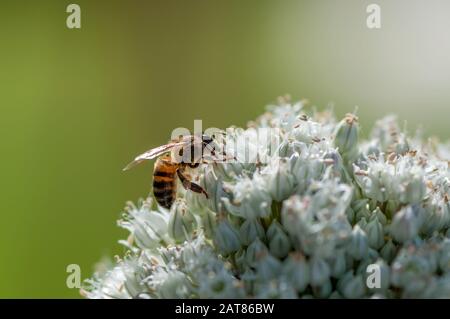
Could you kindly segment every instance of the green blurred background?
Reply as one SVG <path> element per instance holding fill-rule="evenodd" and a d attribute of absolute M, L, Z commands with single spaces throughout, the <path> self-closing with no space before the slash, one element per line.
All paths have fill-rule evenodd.
<path fill-rule="evenodd" d="M 136 154 L 166 141 L 174 127 L 193 128 L 193 119 L 202 119 L 205 127 L 225 127 L 232 124 L 241 126 L 261 113 L 264 107 L 279 95 L 290 93 L 294 100 L 307 98 L 320 109 L 332 102 L 339 117 L 358 106 L 364 134 L 368 131 L 373 120 L 391 112 L 397 113 L 402 121 L 406 120 L 410 131 L 422 123 L 426 132 L 447 139 L 450 135 L 447 123 L 450 97 L 450 1 L 265 1 L 261 0 L 231 1 L 184 0 L 138 1 L 73 1 L 81 6 L 82 29 L 73 31 L 66 27 L 66 8 L 70 1 L 55 1 L 3 1 L 0 6 L 0 104 L 1 162 L 0 297 L 79 297 L 78 291 L 66 288 L 66 265 L 74 263 L 81 265 L 83 279 L 91 276 L 94 264 L 103 257 L 123 253 L 116 241 L 127 234 L 115 226 L 124 202 L 148 195 L 152 165 L 147 164 L 126 173 L 120 170 Z M 379 31 L 366 28 L 366 6 L 373 2 L 381 5 L 382 27 Z"/>

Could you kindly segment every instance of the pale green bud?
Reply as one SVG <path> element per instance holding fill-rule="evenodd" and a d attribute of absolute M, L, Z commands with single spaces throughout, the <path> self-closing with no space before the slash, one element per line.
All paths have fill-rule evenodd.
<path fill-rule="evenodd" d="M 368 240 L 368 239 L 364 231 L 357 225 L 353 228 L 350 241 L 348 248 L 348 252 L 354 259 L 359 260 L 363 259 L 367 256 L 369 247 Z"/>
<path fill-rule="evenodd" d="M 257 238 L 263 239 L 265 234 L 263 226 L 261 224 L 258 219 L 248 219 L 244 221 L 240 227 L 239 231 L 242 241 L 243 245 L 248 245 L 254 241 Z"/>
<path fill-rule="evenodd" d="M 309 284 L 310 276 L 310 269 L 308 264 L 304 256 L 300 253 L 296 252 L 289 255 L 289 257 L 284 261 L 283 268 L 283 273 L 287 279 L 293 286 L 298 292 L 303 292 Z"/>
<path fill-rule="evenodd" d="M 389 264 L 395 258 L 397 251 L 396 247 L 390 238 L 383 247 L 380 252 L 381 255 L 383 259 L 387 261 Z"/>
<path fill-rule="evenodd" d="M 339 278 L 343 273 L 345 273 L 347 265 L 347 260 L 345 252 L 343 249 L 338 249 L 340 250 L 336 250 L 335 254 L 329 259 L 329 263 L 331 271 L 331 276 L 335 278 Z"/>
<path fill-rule="evenodd" d="M 243 284 L 244 282 L 244 287 L 247 292 L 249 295 L 253 295 L 255 286 L 256 276 L 255 272 L 249 268 L 247 268 L 241 277 Z"/>
<path fill-rule="evenodd" d="M 222 212 L 223 203 L 222 202 L 222 198 L 228 198 L 229 194 L 226 193 L 223 188 L 223 183 L 221 175 L 217 178 L 211 166 L 207 166 L 203 175 L 203 183 L 208 194 L 209 199 L 203 198 L 198 200 L 204 202 L 205 200 L 210 209 L 214 212 Z M 199 197 L 205 197 L 203 196 L 196 196 Z"/>
<path fill-rule="evenodd" d="M 214 236 L 214 240 L 217 247 L 223 254 L 229 254 L 238 250 L 241 246 L 241 244 L 238 231 L 230 224 L 226 217 L 220 217 L 217 226 Z"/>
<path fill-rule="evenodd" d="M 353 209 L 355 213 L 356 222 L 363 218 L 366 218 L 364 219 L 368 220 L 370 216 L 370 212 L 368 206 L 368 200 L 366 199 L 359 199 L 352 202 L 351 206 Z"/>
<path fill-rule="evenodd" d="M 229 271 L 223 268 L 215 271 L 211 271 L 207 273 L 202 273 L 199 281 L 198 296 L 201 298 L 213 297 L 222 299 L 235 298 L 242 298 L 245 294 L 242 283 L 235 279 Z"/>
<path fill-rule="evenodd" d="M 200 217 L 201 219 L 201 224 L 206 237 L 211 238 L 212 238 L 216 227 L 216 215 L 211 211 L 207 209 L 204 212 Z"/>
<path fill-rule="evenodd" d="M 368 255 L 368 259 L 372 261 L 378 259 L 380 255 L 379 254 L 378 250 L 377 250 L 370 248 L 369 247 Z"/>
<path fill-rule="evenodd" d="M 284 258 L 289 252 L 291 248 L 290 240 L 289 239 L 285 232 L 281 231 L 283 230 L 278 230 L 275 234 L 270 240 L 269 245 L 269 249 L 272 254 L 276 257 L 280 258 Z"/>
<path fill-rule="evenodd" d="M 345 160 L 351 160 L 355 159 L 358 153 L 358 140 L 359 130 L 358 119 L 355 115 L 351 114 L 347 114 L 343 120 L 337 125 L 337 129 L 335 135 L 334 145 L 338 148 L 339 152 Z"/>
<path fill-rule="evenodd" d="M 278 277 L 281 272 L 282 268 L 282 265 L 280 261 L 269 253 L 263 253 L 262 255 L 258 256 L 257 257 L 256 268 L 258 277 L 266 281 L 276 277 Z"/>
<path fill-rule="evenodd" d="M 371 215 L 370 211 L 366 208 L 367 209 L 360 209 L 355 215 L 355 220 L 358 221 L 363 220 L 361 219 L 369 220 Z"/>
<path fill-rule="evenodd" d="M 346 215 L 349 222 L 349 223 L 353 224 L 354 222 L 355 217 L 355 213 L 352 207 L 349 206 L 346 210 Z"/>
<path fill-rule="evenodd" d="M 354 276 L 352 271 L 348 271 L 338 282 L 338 289 L 342 296 L 349 299 L 354 299 L 363 297 L 365 293 L 366 288 L 365 284 L 361 275 Z"/>
<path fill-rule="evenodd" d="M 362 229 L 364 230 L 366 227 L 368 223 L 366 218 L 364 217 L 360 219 L 356 224 L 357 225 Z"/>
<path fill-rule="evenodd" d="M 417 206 L 407 206 L 396 213 L 390 226 L 390 233 L 397 242 L 403 243 L 411 240 L 418 235 L 421 225 L 422 225 L 420 213 L 420 208 Z"/>
<path fill-rule="evenodd" d="M 283 227 L 277 220 L 273 220 L 270 225 L 266 232 L 266 235 L 269 241 L 273 238 L 278 231 L 284 231 Z"/>
<path fill-rule="evenodd" d="M 327 262 L 323 259 L 319 257 L 313 257 L 310 261 L 310 282 L 312 286 L 316 287 L 320 286 L 326 282 L 329 279 L 331 272 L 330 268 Z"/>
<path fill-rule="evenodd" d="M 361 210 L 368 211 L 369 209 L 369 200 L 365 199 L 356 199 L 358 200 L 354 200 L 351 205 L 356 214 L 357 213 Z"/>
<path fill-rule="evenodd" d="M 269 249 L 272 254 L 277 257 L 282 258 L 286 256 L 290 250 L 291 246 L 290 241 L 283 228 L 275 219 L 271 224 L 267 231 L 267 235 L 269 242 Z"/>
<path fill-rule="evenodd" d="M 442 271 L 446 273 L 450 273 L 450 252 L 449 248 L 450 244 L 446 244 L 447 247 L 444 246 L 442 251 L 440 255 L 439 262 L 439 266 Z"/>
<path fill-rule="evenodd" d="M 389 218 L 390 217 L 394 216 L 399 209 L 400 205 L 400 204 L 398 201 L 394 200 L 388 200 L 386 206 L 386 214 Z"/>
<path fill-rule="evenodd" d="M 376 208 L 372 213 L 370 218 L 368 219 L 376 218 L 384 227 L 387 223 L 387 219 L 385 215 L 383 213 L 379 207 L 376 207 Z"/>
<path fill-rule="evenodd" d="M 175 201 L 171 208 L 171 215 L 169 220 L 168 229 L 169 236 L 173 238 L 177 242 L 181 242 L 190 238 L 191 238 L 193 229 L 196 225 L 196 221 L 194 217 L 189 210 L 187 206 L 185 201 L 180 199 Z"/>
<path fill-rule="evenodd" d="M 255 298 L 260 299 L 294 299 L 298 297 L 297 293 L 290 283 L 283 279 L 285 278 L 278 279 L 269 279 L 269 281 L 263 282 L 259 281 L 255 287 Z"/>
<path fill-rule="evenodd" d="M 329 297 L 329 299 L 343 299 L 343 296 L 336 290 L 334 291 L 333 291 Z"/>
<path fill-rule="evenodd" d="M 247 264 L 253 267 L 256 265 L 258 257 L 259 256 L 269 253 L 267 248 L 258 237 L 253 243 L 248 246 L 246 253 L 246 258 Z"/>
<path fill-rule="evenodd" d="M 333 288 L 332 285 L 331 281 L 328 277 L 320 286 L 314 286 L 312 287 L 315 297 L 320 298 L 329 298 Z"/>
<path fill-rule="evenodd" d="M 244 249 L 239 249 L 234 255 L 234 260 L 236 265 L 241 271 L 246 269 L 247 264 L 246 257 L 246 250 Z"/>
<path fill-rule="evenodd" d="M 384 232 L 383 225 L 379 222 L 378 218 L 375 218 L 368 222 L 368 223 L 365 228 L 367 235 L 369 246 L 375 249 L 378 249 L 382 247 L 384 243 Z"/>

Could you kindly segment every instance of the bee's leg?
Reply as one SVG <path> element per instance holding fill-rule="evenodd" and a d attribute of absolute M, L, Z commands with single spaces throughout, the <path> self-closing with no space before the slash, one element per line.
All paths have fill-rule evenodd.
<path fill-rule="evenodd" d="M 185 189 L 190 190 L 197 193 L 203 193 L 208 199 L 208 195 L 206 191 L 199 185 L 192 182 L 184 175 L 183 174 L 182 169 L 178 169 L 177 172 L 177 174 L 182 184 Z"/>

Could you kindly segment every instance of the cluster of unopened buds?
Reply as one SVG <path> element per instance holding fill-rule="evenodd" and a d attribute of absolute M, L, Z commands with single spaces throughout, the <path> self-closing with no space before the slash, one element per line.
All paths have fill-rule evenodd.
<path fill-rule="evenodd" d="M 97 273 L 87 281 L 82 293 L 89 298 L 450 298 L 450 145 L 417 136 L 409 137 L 398 126 L 393 116 L 377 121 L 367 141 L 360 138 L 358 119 L 353 113 L 338 122 L 330 112 L 305 112 L 302 103 L 292 104 L 284 99 L 279 105 L 272 106 L 246 129 L 237 129 L 226 137 L 236 142 L 227 152 L 238 156 L 252 150 L 257 160 L 244 162 L 238 161 L 201 165 L 198 169 L 198 182 L 208 193 L 208 197 L 179 189 L 177 198 L 170 210 L 159 207 L 150 198 L 128 206 L 119 225 L 130 232 L 129 239 L 120 241 L 129 252 L 106 270 Z M 265 143 L 252 137 L 256 129 L 274 129 L 277 135 Z M 378 286 L 368 285 L 369 269 L 379 270 Z"/>

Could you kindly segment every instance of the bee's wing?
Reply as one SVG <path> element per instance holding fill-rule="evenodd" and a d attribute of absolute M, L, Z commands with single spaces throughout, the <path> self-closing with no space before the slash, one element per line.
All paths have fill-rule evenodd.
<path fill-rule="evenodd" d="M 185 144 L 185 142 L 175 142 L 167 144 L 166 144 L 149 150 L 144 153 L 143 153 L 138 156 L 130 163 L 122 170 L 127 170 L 137 165 L 146 160 L 149 160 L 159 156 L 171 150 L 172 148 Z"/>

